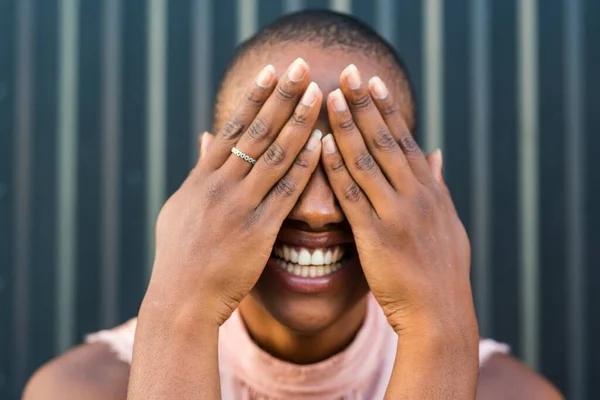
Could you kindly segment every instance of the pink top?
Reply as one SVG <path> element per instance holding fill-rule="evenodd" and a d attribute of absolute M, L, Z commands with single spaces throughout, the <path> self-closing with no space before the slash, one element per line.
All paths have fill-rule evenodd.
<path fill-rule="evenodd" d="M 232 316 L 221 328 L 219 338 L 219 364 L 222 393 L 222 398 L 226 400 L 244 400 L 275 399 L 298 400 L 302 399 L 319 400 L 383 399 L 394 363 L 397 341 L 397 336 L 388 323 L 375 299 L 370 295 L 365 321 L 354 340 L 345 350 L 324 361 L 309 365 L 298 365 L 279 360 L 260 349 L 249 337 L 239 313 L 235 312 Z M 87 337 L 87 343 L 101 342 L 109 344 L 119 359 L 131 363 L 136 319 L 132 319 L 124 324 L 111 330 L 100 331 Z M 501 344 L 489 339 L 480 340 L 479 358 L 480 366 L 494 353 L 506 353 L 510 350 L 507 345 Z"/>

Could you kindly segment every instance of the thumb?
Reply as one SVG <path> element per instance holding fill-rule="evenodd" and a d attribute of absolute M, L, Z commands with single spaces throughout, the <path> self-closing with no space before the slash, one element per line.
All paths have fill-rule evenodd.
<path fill-rule="evenodd" d="M 446 185 L 443 178 L 443 159 L 442 154 L 440 148 L 427 156 L 427 161 L 431 169 L 433 175 L 437 182 L 442 185 Z"/>

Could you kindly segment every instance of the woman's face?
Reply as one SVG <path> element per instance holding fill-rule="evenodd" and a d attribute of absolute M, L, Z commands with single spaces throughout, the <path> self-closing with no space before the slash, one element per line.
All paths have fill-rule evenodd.
<path fill-rule="evenodd" d="M 281 229 L 272 254 L 262 275 L 247 301 L 255 301 L 281 324 L 296 332 L 304 334 L 315 334 L 327 328 L 351 310 L 355 304 L 365 296 L 369 290 L 356 253 L 352 232 L 334 195 L 323 170 L 319 166 Z M 325 107 L 326 95 L 339 87 L 340 74 L 347 65 L 354 63 L 362 73 L 365 82 L 371 77 L 377 75 L 385 80 L 390 76 L 389 67 L 377 61 L 376 57 L 368 58 L 361 52 L 348 52 L 333 48 L 324 49 L 308 44 L 293 44 L 273 52 L 265 51 L 244 62 L 242 69 L 238 67 L 234 81 L 241 83 L 228 86 L 234 88 L 251 83 L 254 74 L 264 65 L 272 64 L 280 77 L 297 57 L 301 57 L 308 63 L 312 80 L 318 84 L 324 95 L 322 111 L 314 128 L 321 130 L 325 134 L 331 132 Z M 227 93 L 224 98 L 230 99 L 225 111 L 233 110 L 236 101 Z M 400 98 L 399 93 L 393 93 L 396 99 Z M 399 85 L 389 84 L 393 88 Z"/>

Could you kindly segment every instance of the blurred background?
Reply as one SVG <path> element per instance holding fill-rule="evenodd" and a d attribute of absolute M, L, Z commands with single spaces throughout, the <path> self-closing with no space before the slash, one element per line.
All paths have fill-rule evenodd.
<path fill-rule="evenodd" d="M 600 319 L 593 316 L 600 305 L 600 252 L 600 180 L 596 165 L 600 152 L 600 0 L 285 0 L 0 0 L 0 399 L 17 399 L 29 375 L 44 362 L 80 342 L 85 334 L 114 325 L 136 315 L 152 265 L 154 220 L 163 201 L 180 185 L 197 156 L 197 133 L 210 128 L 212 102 L 222 71 L 236 44 L 281 14 L 305 8 L 331 8 L 353 14 L 372 25 L 394 45 L 407 62 L 420 105 L 419 139 L 427 151 L 440 147 L 444 152 L 446 177 L 461 216 L 471 236 L 473 249 L 473 286 L 482 334 L 510 344 L 514 353 L 552 380 L 571 399 L 600 399 L 600 352 L 593 339 L 600 337 Z"/>

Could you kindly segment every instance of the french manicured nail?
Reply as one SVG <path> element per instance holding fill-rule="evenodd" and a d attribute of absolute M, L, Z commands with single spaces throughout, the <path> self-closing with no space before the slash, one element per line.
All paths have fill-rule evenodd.
<path fill-rule="evenodd" d="M 301 100 L 301 103 L 306 106 L 312 106 L 316 101 L 319 89 L 318 85 L 314 82 L 311 82 L 305 92 Z"/>
<path fill-rule="evenodd" d="M 269 87 L 273 80 L 275 76 L 275 70 L 273 66 L 271 65 L 266 65 L 268 66 L 264 67 L 258 75 L 256 79 L 256 84 L 261 87 L 265 88 Z"/>
<path fill-rule="evenodd" d="M 306 147 L 309 151 L 313 151 L 316 150 L 322 137 L 322 133 L 319 129 L 315 129 L 312 133 L 306 145 Z"/>
<path fill-rule="evenodd" d="M 289 80 L 293 82 L 297 82 L 301 80 L 304 76 L 308 68 L 307 64 L 302 58 L 298 58 L 293 62 L 288 71 L 287 75 Z"/>
<path fill-rule="evenodd" d="M 324 152 L 328 154 L 332 154 L 336 152 L 336 146 L 333 137 L 331 133 L 328 133 L 322 140 Z"/>
<path fill-rule="evenodd" d="M 369 86 L 371 90 L 372 95 L 376 98 L 381 99 L 386 99 L 389 93 L 387 87 L 379 77 L 376 76 L 371 78 L 369 82 Z"/>
<path fill-rule="evenodd" d="M 362 85 L 362 81 L 359 73 L 357 67 L 353 64 L 348 65 L 345 70 L 346 78 L 347 83 L 350 89 L 355 90 L 359 89 Z"/>
<path fill-rule="evenodd" d="M 336 111 L 341 112 L 345 111 L 348 109 L 346 101 L 340 89 L 339 88 L 329 94 L 331 99 L 333 107 Z"/>

